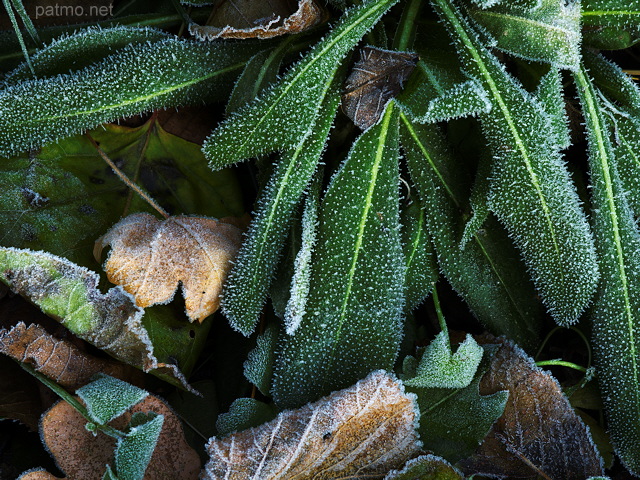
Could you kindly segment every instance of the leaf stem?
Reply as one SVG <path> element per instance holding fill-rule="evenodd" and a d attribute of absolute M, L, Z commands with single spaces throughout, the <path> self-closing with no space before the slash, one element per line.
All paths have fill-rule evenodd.
<path fill-rule="evenodd" d="M 444 316 L 442 312 L 436 287 L 436 283 L 434 281 L 432 288 L 432 297 L 437 317 L 442 331 L 445 332 L 450 352 L 451 348 L 448 329 Z"/>
<path fill-rule="evenodd" d="M 571 362 L 565 361 L 558 359 L 549 360 L 541 361 L 536 362 L 535 365 L 540 367 L 545 366 L 565 366 L 584 373 L 587 373 L 587 368 L 581 366 Z"/>
<path fill-rule="evenodd" d="M 126 185 L 137 193 L 153 208 L 165 218 L 169 218 L 169 214 L 152 198 L 133 182 L 121 171 L 100 147 L 90 134 L 86 132 L 86 135 L 101 157 L 113 170 L 116 174 Z"/>

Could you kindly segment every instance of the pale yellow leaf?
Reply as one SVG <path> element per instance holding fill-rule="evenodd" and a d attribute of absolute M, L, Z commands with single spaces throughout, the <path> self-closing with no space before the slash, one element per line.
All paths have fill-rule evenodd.
<path fill-rule="evenodd" d="M 399 468 L 419 453 L 420 447 L 415 428 L 418 414 L 412 394 L 406 394 L 401 382 L 383 371 L 376 371 L 350 388 L 335 392 L 320 400 L 295 410 L 283 411 L 274 420 L 259 427 L 233 434 L 222 439 L 211 438 L 207 446 L 210 459 L 201 478 L 205 480 L 224 479 L 228 480 L 253 479 L 267 480 L 284 479 L 308 480 L 357 478 L 382 479 L 390 470 Z"/>
<path fill-rule="evenodd" d="M 121 220 L 106 234 L 96 241 L 98 251 L 111 244 L 112 250 L 104 267 L 110 281 L 121 286 L 135 297 L 137 305 L 144 308 L 156 304 L 168 303 L 173 297 L 177 288 L 181 284 L 188 317 L 191 321 L 202 320 L 216 311 L 219 306 L 222 286 L 241 243 L 241 230 L 235 225 L 211 218 L 182 216 L 174 216 L 162 221 L 147 213 L 135 213 Z"/>

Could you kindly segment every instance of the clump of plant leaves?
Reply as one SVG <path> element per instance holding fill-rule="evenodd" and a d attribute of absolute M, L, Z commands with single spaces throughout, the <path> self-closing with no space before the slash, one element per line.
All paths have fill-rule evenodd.
<path fill-rule="evenodd" d="M 0 96 L 0 187 L 0 280 L 100 349 L 148 371 L 162 366 L 187 375 L 211 361 L 203 352 L 211 322 L 228 322 L 231 327 L 218 342 L 242 357 L 245 378 L 217 384 L 224 407 L 216 425 L 220 434 L 255 426 L 266 437 L 288 418 L 282 409 L 314 409 L 319 398 L 349 387 L 381 370 L 399 372 L 423 416 L 416 428 L 431 456 L 415 451 L 375 472 L 381 478 L 408 478 L 416 474 L 455 479 L 478 473 L 575 472 L 596 477 L 604 474 L 590 436 L 562 396 L 557 385 L 528 364 L 520 350 L 506 360 L 500 376 L 492 370 L 496 347 L 480 346 L 470 335 L 455 348 L 442 317 L 436 340 L 424 303 L 440 275 L 467 305 L 458 315 L 468 331 L 480 325 L 534 353 L 554 324 L 588 330 L 606 421 L 617 456 L 632 474 L 640 474 L 640 340 L 640 283 L 637 181 L 639 172 L 640 90 L 620 66 L 597 50 L 631 49 L 639 37 L 638 5 L 622 1 L 506 0 L 333 0 L 325 11 L 311 1 L 277 3 L 272 13 L 253 15 L 265 6 L 247 1 L 239 15 L 194 1 L 168 4 L 188 29 L 212 40 L 185 39 L 122 16 L 123 26 L 94 26 L 68 31 L 45 45 L 19 0 L 3 2 L 16 32 L 14 49 L 26 62 L 5 74 Z M 256 158 L 256 164 L 244 169 L 242 188 L 254 211 L 220 298 L 223 315 L 199 325 L 170 305 L 143 309 L 116 287 L 102 294 L 91 258 L 91 244 L 123 216 L 150 208 L 110 173 L 112 168 L 146 199 L 153 197 L 174 216 L 241 216 L 237 190 L 221 192 L 234 178 L 225 167 Z M 528 451 L 524 422 L 514 419 L 522 405 L 541 405 L 535 390 L 552 391 L 560 420 L 537 416 L 534 441 L 589 451 L 589 460 L 578 468 Z M 200 148 L 169 136 L 157 122 L 157 109 L 204 104 L 218 114 L 217 123 Z M 133 342 L 109 340 L 127 338 L 127 330 L 99 331 L 104 317 L 136 328 Z M 132 129 L 103 123 L 149 112 L 149 121 Z M 1 330 L 14 343 L 27 338 L 25 325 Z M 186 241 L 181 263 L 206 264 Z M 41 366 L 42 355 L 30 355 L 29 363 L 61 380 L 60 371 Z M 250 433 L 208 442 L 211 450 L 230 444 Z M 331 444 L 333 431 L 314 433 L 313 442 Z M 532 381 L 525 393 L 511 385 L 519 375 Z M 578 435 L 569 441 L 556 424 L 566 422 Z M 214 269 L 193 268 L 202 286 Z M 205 11 L 212 27 L 195 25 Z M 143 265 L 133 261 L 133 269 L 146 281 Z M 205 474 L 215 479 L 218 469 L 210 464 Z M 155 15 L 140 5 L 143 19 Z M 574 128 L 582 115 L 586 129 Z M 304 19 L 305 7 L 316 13 Z M 143 441 L 149 453 L 154 441 Z"/>

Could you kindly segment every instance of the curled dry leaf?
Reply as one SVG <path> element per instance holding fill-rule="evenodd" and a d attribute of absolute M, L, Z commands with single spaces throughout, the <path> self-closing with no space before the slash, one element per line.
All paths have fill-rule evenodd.
<path fill-rule="evenodd" d="M 259 427 L 236 433 L 222 439 L 212 438 L 206 447 L 211 459 L 207 464 L 202 479 L 207 480 L 221 479 L 236 480 L 258 477 L 263 480 L 289 478 L 321 479 L 352 478 L 382 479 L 390 470 L 400 468 L 420 451 L 415 427 L 418 415 L 413 395 L 405 393 L 402 383 L 383 371 L 376 371 L 350 388 L 344 389 L 298 409 L 283 411 L 274 420 Z"/>
<path fill-rule="evenodd" d="M 400 93 L 406 81 L 413 71 L 418 61 L 418 55 L 411 53 L 385 50 L 368 46 L 361 49 L 361 58 L 353 67 L 352 71 L 346 81 L 345 91 L 342 97 L 342 108 L 346 115 L 359 127 L 364 130 L 377 123 L 385 109 L 388 102 Z"/>
<path fill-rule="evenodd" d="M 86 420 L 73 407 L 61 400 L 43 416 L 41 422 L 41 436 L 47 448 L 55 459 L 58 466 L 66 474 L 68 479 L 99 480 L 103 478 L 106 464 L 111 463 L 116 440 L 100 432 L 95 436 L 85 428 Z M 200 471 L 200 460 L 198 455 L 186 442 L 180 421 L 170 408 L 159 398 L 150 395 L 130 410 L 110 423 L 113 428 L 123 429 L 134 413 L 151 411 L 165 416 L 162 430 L 152 457 L 144 477 L 145 480 L 196 480 Z M 25 477 L 29 480 L 50 477 Z"/>
<path fill-rule="evenodd" d="M 137 305 L 144 308 L 152 305 L 168 303 L 173 297 L 177 288 L 181 284 L 188 317 L 192 321 L 197 320 L 201 322 L 219 308 L 222 286 L 241 243 L 241 229 L 222 220 L 200 217 L 174 216 L 162 221 L 147 213 L 136 213 L 124 218 L 96 242 L 96 257 L 106 245 L 111 245 L 112 249 L 104 267 L 110 281 L 121 286 L 135 297 Z"/>
<path fill-rule="evenodd" d="M 223 0 L 217 4 L 209 25 L 203 26 L 192 24 L 189 28 L 190 33 L 201 40 L 213 40 L 219 38 L 232 38 L 241 39 L 254 38 L 265 39 L 288 34 L 300 33 L 322 22 L 326 17 L 326 12 L 313 0 L 301 0 L 297 2 L 289 0 L 278 0 L 266 2 L 262 0 Z"/>
<path fill-rule="evenodd" d="M 93 375 L 100 372 L 123 379 L 131 374 L 128 367 L 123 364 L 97 358 L 82 351 L 68 340 L 58 339 L 36 324 L 26 325 L 22 321 L 10 329 L 0 329 L 0 352 L 5 354 L 17 360 L 31 365 L 38 371 L 65 387 L 74 390 L 86 384 Z"/>
<path fill-rule="evenodd" d="M 535 478 L 577 480 L 603 475 L 602 460 L 592 440 L 588 429 L 575 413 L 557 381 L 550 375 L 539 368 L 520 348 L 509 342 L 504 342 L 494 357 L 488 373 L 484 377 L 480 386 L 480 393 L 486 395 L 502 390 L 509 390 L 509 395 L 503 416 L 495 423 L 487 437 L 472 456 L 460 462 L 465 473 L 514 478 Z"/>

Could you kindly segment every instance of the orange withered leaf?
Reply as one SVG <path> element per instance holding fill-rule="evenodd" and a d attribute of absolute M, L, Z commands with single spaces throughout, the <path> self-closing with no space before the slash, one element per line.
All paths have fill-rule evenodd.
<path fill-rule="evenodd" d="M 493 358 L 489 370 L 480 383 L 480 394 L 487 395 L 502 390 L 509 390 L 509 395 L 503 415 L 494 425 L 483 442 L 471 457 L 460 462 L 463 472 L 468 475 L 476 474 L 494 477 L 580 480 L 603 475 L 602 461 L 587 428 L 574 411 L 557 381 L 549 374 L 538 367 L 520 348 L 509 342 L 504 342 Z"/>
<path fill-rule="evenodd" d="M 119 378 L 130 377 L 132 369 L 121 363 L 100 359 L 82 351 L 70 341 L 56 338 L 39 325 L 33 324 L 26 326 L 22 321 L 9 329 L 0 329 L 0 352 L 5 354 L 17 360 L 31 365 L 38 371 L 65 387 L 74 390 L 86 384 L 93 375 L 100 372 Z"/>
<path fill-rule="evenodd" d="M 174 216 L 162 221 L 147 213 L 136 213 L 124 218 L 96 242 L 98 257 L 102 248 L 110 244 L 112 249 L 104 267 L 110 281 L 121 286 L 135 297 L 137 305 L 144 308 L 156 304 L 168 303 L 173 297 L 180 283 L 186 306 L 186 312 L 190 320 L 202 321 L 219 308 L 221 288 L 241 243 L 241 230 L 235 225 L 211 218 L 202 217 Z"/>
<path fill-rule="evenodd" d="M 211 458 L 203 474 L 203 480 L 260 478 L 264 480 L 292 478 L 317 479 L 353 478 L 382 479 L 390 470 L 401 468 L 405 462 L 419 453 L 419 444 L 415 428 L 418 415 L 413 394 L 406 394 L 401 382 L 383 371 L 376 371 L 350 388 L 344 389 L 298 409 L 283 411 L 273 420 L 259 427 L 233 434 L 222 439 L 211 438 L 206 448 Z"/>
<path fill-rule="evenodd" d="M 41 437 L 47 448 L 54 457 L 59 468 L 64 471 L 68 479 L 101 480 L 105 472 L 106 465 L 112 461 L 115 439 L 100 432 L 95 436 L 84 427 L 88 421 L 66 402 L 60 401 L 44 414 L 41 421 Z M 144 480 L 196 480 L 200 471 L 200 460 L 196 452 L 186 442 L 180 421 L 170 408 L 159 398 L 149 395 L 145 399 L 111 422 L 110 426 L 121 430 L 131 419 L 132 415 L 138 412 L 154 412 L 164 416 L 163 426 L 150 462 L 144 476 Z M 25 477 L 30 480 L 56 478 L 54 477 Z"/>
<path fill-rule="evenodd" d="M 300 33 L 322 22 L 326 17 L 325 10 L 313 0 L 273 0 L 266 2 L 262 0 L 222 0 L 216 4 L 208 25 L 204 26 L 193 24 L 189 27 L 190 33 L 201 40 L 213 40 L 219 38 L 232 38 L 241 39 L 254 38 L 265 39 L 288 34 Z"/>

